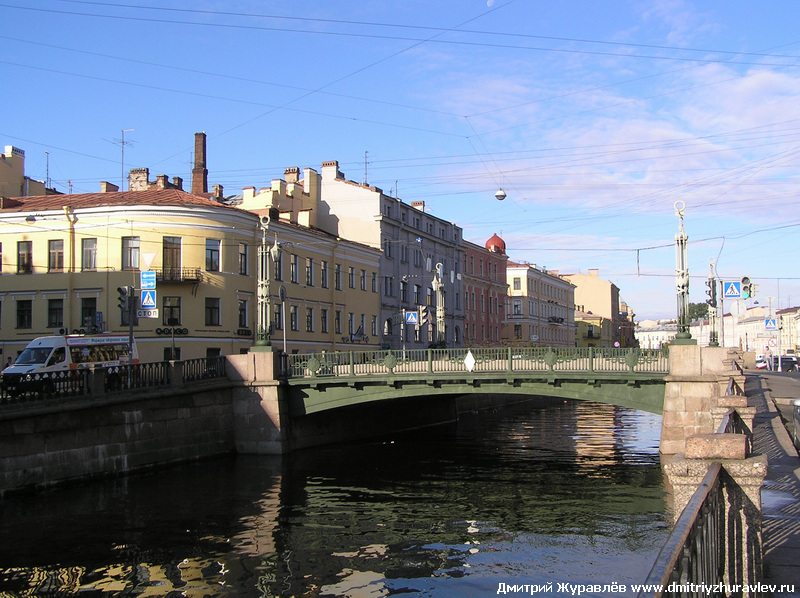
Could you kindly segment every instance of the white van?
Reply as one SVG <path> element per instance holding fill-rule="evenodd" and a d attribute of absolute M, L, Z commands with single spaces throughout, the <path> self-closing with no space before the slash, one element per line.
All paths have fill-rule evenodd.
<path fill-rule="evenodd" d="M 30 342 L 13 364 L 2 371 L 2 377 L 55 372 L 90 367 L 109 367 L 138 362 L 138 352 L 134 341 L 132 345 L 132 361 L 129 355 L 129 337 L 125 335 L 101 334 L 97 335 L 75 335 L 40 337 Z"/>

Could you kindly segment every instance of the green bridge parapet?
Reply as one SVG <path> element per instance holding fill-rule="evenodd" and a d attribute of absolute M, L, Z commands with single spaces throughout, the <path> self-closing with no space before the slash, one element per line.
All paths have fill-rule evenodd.
<path fill-rule="evenodd" d="M 638 378 L 661 378 L 669 373 L 668 351 L 664 350 L 645 350 L 634 348 L 505 347 L 501 348 L 468 348 L 408 350 L 376 350 L 295 354 L 286 356 L 285 375 L 290 384 L 294 381 L 306 383 L 315 378 L 347 378 L 383 376 L 423 376 L 446 374 L 512 374 L 533 373 L 555 375 L 567 374 L 591 376 L 599 375 L 624 378 L 633 375 Z"/>

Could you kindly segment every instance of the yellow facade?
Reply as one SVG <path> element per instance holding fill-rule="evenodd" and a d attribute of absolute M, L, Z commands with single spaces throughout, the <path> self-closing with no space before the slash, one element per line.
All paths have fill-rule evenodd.
<path fill-rule="evenodd" d="M 25 151 L 13 146 L 5 146 L 4 151 L 0 156 L 0 197 L 27 196 L 45 195 L 48 191 L 44 182 L 31 179 L 25 175 L 24 163 L 25 159 Z"/>
<path fill-rule="evenodd" d="M 581 347 L 612 347 L 613 343 L 611 330 L 612 328 L 611 321 L 601 316 L 594 315 L 590 313 L 576 312 L 575 316 L 576 332 L 576 346 Z"/>
<path fill-rule="evenodd" d="M 134 334 L 142 361 L 157 361 L 171 357 L 174 346 L 176 358 L 184 359 L 244 352 L 253 344 L 255 304 L 256 253 L 260 237 L 257 216 L 179 191 L 159 191 L 69 195 L 6 199 L 0 213 L 2 269 L 0 276 L 0 339 L 4 358 L 13 357 L 33 338 L 67 333 L 104 331 L 123 334 L 129 331 L 128 318 L 118 306 L 118 287 L 132 286 L 142 309 L 141 270 L 156 271 L 156 290 L 150 291 L 158 318 L 134 318 Z"/>
<path fill-rule="evenodd" d="M 324 232 L 295 224 L 288 220 L 270 220 L 267 229 L 267 242 L 270 246 L 278 244 L 280 250 L 277 262 L 270 259 L 270 289 L 273 332 L 270 343 L 275 347 L 286 347 L 287 352 L 341 351 L 375 349 L 380 345 L 379 315 L 380 311 L 380 286 L 378 282 L 380 255 L 378 250 L 332 236 Z"/>
<path fill-rule="evenodd" d="M 3 199 L 0 215 L 2 266 L 0 273 L 0 346 L 4 360 L 15 357 L 33 338 L 76 332 L 129 333 L 129 320 L 119 307 L 119 287 L 134 286 L 138 312 L 133 329 L 141 360 L 186 359 L 246 352 L 255 344 L 258 306 L 259 247 L 264 237 L 261 215 L 173 189 Z M 294 223 L 275 221 L 267 229 L 268 242 L 281 244 L 279 264 L 271 264 L 270 302 L 274 331 L 272 345 L 282 347 L 285 330 L 287 352 L 358 349 L 376 346 L 380 298 L 377 280 L 380 252 Z M 141 271 L 155 272 L 156 289 L 141 289 Z M 152 299 L 157 311 L 145 310 L 144 299 Z M 285 302 L 281 303 L 281 285 Z"/>

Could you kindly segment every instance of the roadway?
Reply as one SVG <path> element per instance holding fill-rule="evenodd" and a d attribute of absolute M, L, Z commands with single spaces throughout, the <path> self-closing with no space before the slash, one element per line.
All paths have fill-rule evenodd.
<path fill-rule="evenodd" d="M 746 393 L 750 400 L 750 404 L 758 408 L 754 424 L 754 453 L 767 455 L 769 459 L 769 470 L 762 489 L 764 584 L 794 584 L 795 593 L 776 593 L 774 597 L 800 596 L 800 458 L 791 440 L 793 400 L 800 397 L 800 373 L 772 373 L 747 371 Z"/>

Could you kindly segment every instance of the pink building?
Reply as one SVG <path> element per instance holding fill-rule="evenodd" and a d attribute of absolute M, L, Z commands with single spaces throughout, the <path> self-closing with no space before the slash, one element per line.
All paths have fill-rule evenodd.
<path fill-rule="evenodd" d="M 484 248 L 464 240 L 465 258 L 463 270 L 464 284 L 464 303 L 465 323 L 464 338 L 466 346 L 499 346 L 505 318 L 505 307 L 508 288 L 506 277 L 507 256 L 505 242 L 495 233 L 486 243 Z"/>

